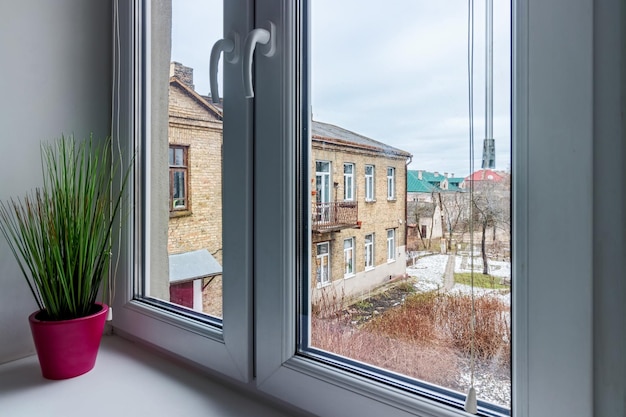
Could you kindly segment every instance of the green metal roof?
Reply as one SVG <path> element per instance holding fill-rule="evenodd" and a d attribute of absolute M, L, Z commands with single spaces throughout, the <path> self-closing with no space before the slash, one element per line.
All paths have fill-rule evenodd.
<path fill-rule="evenodd" d="M 422 180 L 419 179 L 419 171 L 415 170 L 407 170 L 407 192 L 421 192 L 428 193 L 440 191 L 442 192 L 457 191 L 463 191 L 463 189 L 459 188 L 459 185 L 465 178 L 453 177 L 447 178 L 443 174 L 426 171 L 422 171 Z M 448 189 L 444 190 L 440 189 L 440 184 L 446 179 L 448 182 Z"/>
<path fill-rule="evenodd" d="M 425 180 L 423 176 L 421 181 L 418 177 L 418 171 L 413 171 L 409 170 L 407 173 L 407 192 L 422 192 L 429 193 L 435 191 L 437 187 Z"/>

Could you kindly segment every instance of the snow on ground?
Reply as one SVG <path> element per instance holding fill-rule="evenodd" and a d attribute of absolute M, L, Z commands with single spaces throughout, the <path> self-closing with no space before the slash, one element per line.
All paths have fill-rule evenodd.
<path fill-rule="evenodd" d="M 406 272 L 410 276 L 418 278 L 415 284 L 416 289 L 423 292 L 436 290 L 440 290 L 444 288 L 444 276 L 448 259 L 448 255 L 435 254 L 436 255 L 421 256 L 417 259 L 414 266 L 408 267 Z M 510 262 L 494 261 L 489 261 L 490 275 L 497 277 L 503 278 L 510 282 L 511 272 Z M 510 291 L 495 290 L 483 288 L 475 287 L 473 293 L 477 296 L 488 294 L 498 297 L 505 303 L 510 304 Z M 472 263 L 468 257 L 463 255 L 457 255 L 455 258 L 455 265 L 454 272 L 471 272 Z M 449 292 L 454 293 L 471 294 L 472 290 L 471 285 L 455 284 Z M 473 267 L 475 272 L 482 273 L 482 257 L 474 257 Z"/>
<path fill-rule="evenodd" d="M 407 267 L 406 273 L 410 276 L 417 277 L 417 281 L 415 285 L 416 289 L 423 292 L 440 289 L 444 287 L 444 274 L 448 257 L 447 255 L 431 255 L 418 258 L 415 265 L 411 267 Z"/>

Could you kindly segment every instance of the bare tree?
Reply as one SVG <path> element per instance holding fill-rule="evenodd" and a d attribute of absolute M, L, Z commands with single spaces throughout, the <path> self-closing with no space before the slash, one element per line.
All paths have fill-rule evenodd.
<path fill-rule="evenodd" d="M 441 194 L 442 200 L 441 204 L 443 221 L 441 222 L 447 227 L 449 239 L 448 240 L 448 250 L 450 250 L 453 236 L 461 235 L 456 239 L 462 240 L 467 228 L 468 211 L 469 203 L 469 193 L 456 191 L 451 191 Z"/>
<path fill-rule="evenodd" d="M 473 222 L 481 226 L 481 252 L 483 263 L 483 274 L 489 274 L 488 258 L 486 248 L 486 233 L 488 228 L 493 228 L 493 241 L 496 242 L 496 229 L 510 230 L 510 182 L 506 180 L 500 182 L 484 181 L 475 184 L 474 189 L 473 197 L 471 202 L 473 210 Z"/>

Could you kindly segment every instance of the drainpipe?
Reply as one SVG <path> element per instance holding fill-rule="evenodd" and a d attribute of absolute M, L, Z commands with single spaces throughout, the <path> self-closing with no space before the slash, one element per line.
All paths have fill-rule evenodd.
<path fill-rule="evenodd" d="M 405 172 L 403 178 L 404 183 L 405 181 L 405 187 L 404 198 L 405 202 L 404 209 L 404 214 L 403 218 L 405 226 L 404 228 L 405 230 L 404 237 L 405 237 L 404 241 L 405 245 L 405 252 L 406 254 L 408 244 L 407 240 L 408 230 L 408 215 L 407 217 L 408 209 L 408 196 L 407 198 L 408 192 L 407 181 L 408 169 L 408 165 L 412 164 L 413 155 L 409 155 L 406 162 L 405 167 Z"/>

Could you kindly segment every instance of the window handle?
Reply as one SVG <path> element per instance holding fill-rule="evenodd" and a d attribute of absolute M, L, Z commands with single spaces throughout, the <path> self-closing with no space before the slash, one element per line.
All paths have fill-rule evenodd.
<path fill-rule="evenodd" d="M 240 47 L 239 34 L 232 32 L 229 38 L 227 38 L 218 40 L 213 46 L 211 50 L 209 67 L 210 87 L 211 95 L 213 103 L 220 103 L 217 76 L 219 59 L 223 50 L 224 54 L 224 59 L 228 62 L 234 64 L 239 61 Z"/>
<path fill-rule="evenodd" d="M 274 23 L 270 21 L 269 24 L 269 30 L 261 28 L 254 29 L 246 36 L 243 57 L 243 64 L 242 68 L 243 74 L 243 78 L 244 94 L 246 98 L 250 98 L 254 97 L 254 94 L 252 82 L 252 62 L 254 51 L 256 44 L 262 44 L 263 46 L 259 48 L 259 52 L 265 56 L 270 57 L 274 55 L 276 48 L 276 28 Z"/>

